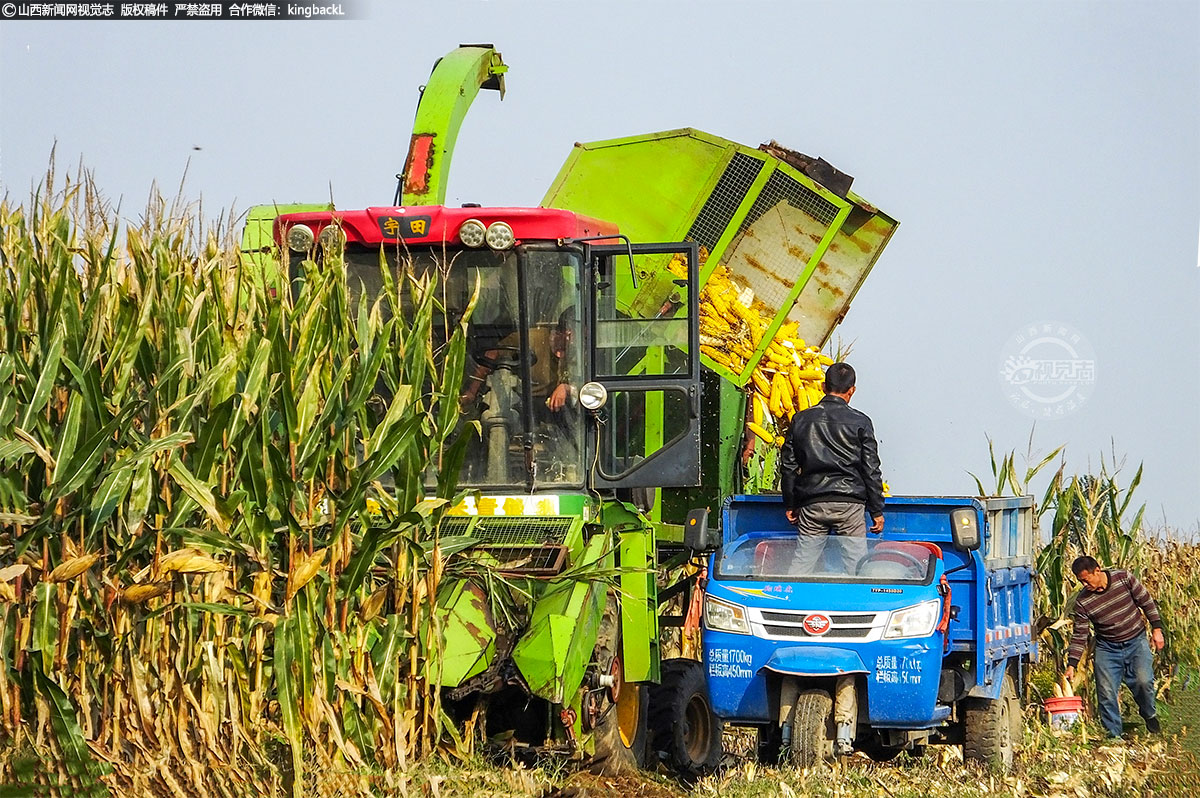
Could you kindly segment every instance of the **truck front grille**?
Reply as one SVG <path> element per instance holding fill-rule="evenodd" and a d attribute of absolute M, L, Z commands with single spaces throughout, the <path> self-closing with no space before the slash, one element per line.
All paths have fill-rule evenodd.
<path fill-rule="evenodd" d="M 780 637 L 834 639 L 859 639 L 867 637 L 873 630 L 869 627 L 859 627 L 839 628 L 835 626 L 826 633 L 819 636 L 811 634 L 801 626 L 786 626 L 765 624 L 764 628 L 768 635 Z"/>
<path fill-rule="evenodd" d="M 833 640 L 847 640 L 870 641 L 881 637 L 888 613 L 827 613 L 816 610 L 794 611 L 781 611 L 751 608 L 749 619 L 763 637 L 778 639 Z M 813 635 L 804 628 L 805 617 L 815 613 L 826 615 L 830 621 L 830 628 L 823 635 Z"/>

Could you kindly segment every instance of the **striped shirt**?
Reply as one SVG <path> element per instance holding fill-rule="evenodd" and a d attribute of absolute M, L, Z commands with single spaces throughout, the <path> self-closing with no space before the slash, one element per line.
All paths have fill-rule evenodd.
<path fill-rule="evenodd" d="M 1073 668 L 1082 656 L 1087 640 L 1089 623 L 1094 626 L 1096 639 L 1117 643 L 1126 642 L 1145 632 L 1143 614 L 1153 628 L 1162 628 L 1162 623 L 1156 604 L 1144 586 L 1133 576 L 1123 569 L 1107 569 L 1108 586 L 1097 593 L 1084 588 L 1077 593 L 1073 616 L 1073 635 L 1068 649 L 1067 664 Z"/>

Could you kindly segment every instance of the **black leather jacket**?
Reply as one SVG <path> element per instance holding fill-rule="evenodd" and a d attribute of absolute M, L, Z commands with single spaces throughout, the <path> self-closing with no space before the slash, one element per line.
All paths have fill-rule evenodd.
<path fill-rule="evenodd" d="M 792 510 L 816 501 L 846 501 L 862 503 L 873 518 L 883 513 L 882 479 L 877 445 L 871 420 L 866 414 L 852 408 L 840 397 L 826 395 L 815 407 L 796 413 L 782 448 L 781 465 L 782 492 L 786 507 Z"/>

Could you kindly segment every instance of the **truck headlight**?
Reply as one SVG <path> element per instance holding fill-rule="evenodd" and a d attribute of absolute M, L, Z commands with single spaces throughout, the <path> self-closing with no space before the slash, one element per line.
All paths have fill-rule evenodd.
<path fill-rule="evenodd" d="M 893 611 L 890 615 L 884 634 L 885 639 L 926 637 L 932 634 L 938 622 L 941 600 L 933 599 L 913 606 Z"/>
<path fill-rule="evenodd" d="M 707 595 L 705 599 L 704 611 L 705 627 L 711 630 L 745 634 L 751 633 L 746 613 L 745 608 Z"/>

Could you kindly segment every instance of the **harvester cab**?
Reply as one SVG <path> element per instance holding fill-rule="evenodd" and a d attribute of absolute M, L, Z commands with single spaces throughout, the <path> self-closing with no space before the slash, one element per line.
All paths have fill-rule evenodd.
<path fill-rule="evenodd" d="M 454 329 L 475 300 L 469 318 L 467 363 L 459 399 L 464 422 L 478 422 L 480 431 L 463 462 L 459 485 L 486 493 L 525 494 L 548 491 L 590 491 L 651 486 L 693 486 L 699 483 L 699 358 L 695 244 L 622 244 L 614 226 L 562 210 L 538 209 L 412 206 L 284 214 L 275 221 L 275 238 L 289 253 L 289 275 L 295 282 L 333 256 L 345 264 L 352 303 L 376 301 L 387 282 L 399 286 L 407 276 L 439 275 L 445 324 L 434 325 L 437 330 Z"/>

